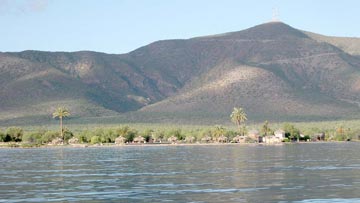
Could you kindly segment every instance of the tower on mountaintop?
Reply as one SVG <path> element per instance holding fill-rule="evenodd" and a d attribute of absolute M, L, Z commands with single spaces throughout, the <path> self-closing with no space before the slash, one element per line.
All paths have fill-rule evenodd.
<path fill-rule="evenodd" d="M 277 8 L 273 8 L 272 13 L 272 17 L 271 22 L 280 22 L 279 17 L 279 12 Z"/>

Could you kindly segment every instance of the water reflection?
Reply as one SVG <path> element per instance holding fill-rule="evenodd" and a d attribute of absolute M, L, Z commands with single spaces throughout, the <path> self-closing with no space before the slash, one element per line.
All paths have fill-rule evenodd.
<path fill-rule="evenodd" d="M 275 146 L 263 146 L 259 145 L 243 146 L 191 146 L 145 147 L 93 148 L 20 149 L 0 149 L 0 202 L 18 202 L 29 201 L 38 202 L 53 201 L 57 202 L 66 201 L 107 202 L 111 201 L 122 202 L 137 202 L 141 201 L 154 202 L 172 201 L 179 202 L 326 202 L 359 202 L 358 195 L 360 191 L 360 170 L 359 143 L 327 143 L 323 144 L 302 144 Z"/>

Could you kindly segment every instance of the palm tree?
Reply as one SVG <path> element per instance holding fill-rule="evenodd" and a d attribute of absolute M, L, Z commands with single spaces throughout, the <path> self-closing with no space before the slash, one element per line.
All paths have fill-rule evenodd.
<path fill-rule="evenodd" d="M 263 125 L 261 131 L 262 135 L 267 136 L 271 131 L 270 127 L 269 126 L 269 122 L 266 120 Z"/>
<path fill-rule="evenodd" d="M 234 109 L 230 116 L 231 120 L 236 124 L 237 124 L 239 131 L 240 133 L 241 131 L 241 123 L 247 120 L 247 115 L 242 108 L 238 108 L 234 107 Z"/>
<path fill-rule="evenodd" d="M 69 110 L 64 107 L 58 107 L 53 114 L 53 118 L 59 118 L 60 122 L 60 134 L 62 139 L 64 140 L 63 131 L 64 131 L 63 126 L 63 118 L 70 116 L 70 114 Z"/>

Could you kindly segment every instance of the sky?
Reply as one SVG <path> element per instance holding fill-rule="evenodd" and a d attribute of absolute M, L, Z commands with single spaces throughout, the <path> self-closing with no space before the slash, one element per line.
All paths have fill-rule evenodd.
<path fill-rule="evenodd" d="M 194 37 L 242 30 L 271 20 L 274 7 L 278 12 L 279 20 L 296 28 L 326 35 L 335 36 L 360 37 L 360 28 L 359 24 L 360 18 L 360 1 L 354 0 L 331 1 L 327 0 L 303 0 L 299 1 L 287 0 L 163 0 L 0 0 L 0 23 L 2 28 L 0 32 L 1 45 L 0 51 L 4 52 L 9 51 L 37 50 L 48 51 L 76 51 L 87 50 L 117 54 L 126 53 L 155 41 L 169 39 L 185 39 Z"/>

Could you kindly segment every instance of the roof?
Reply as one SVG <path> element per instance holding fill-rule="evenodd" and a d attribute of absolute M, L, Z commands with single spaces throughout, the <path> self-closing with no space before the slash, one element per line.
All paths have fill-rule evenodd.
<path fill-rule="evenodd" d="M 280 134 L 281 132 L 281 134 L 285 133 L 285 131 L 281 129 L 279 129 L 275 131 L 274 134 Z"/>

